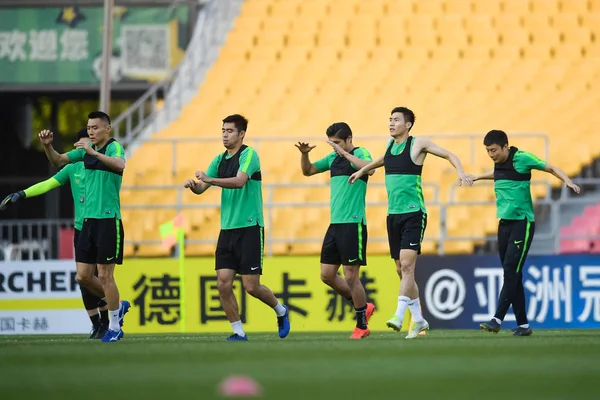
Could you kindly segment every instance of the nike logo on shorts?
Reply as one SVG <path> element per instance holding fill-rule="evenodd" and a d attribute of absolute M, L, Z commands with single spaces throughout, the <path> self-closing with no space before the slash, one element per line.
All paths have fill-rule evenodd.
<path fill-rule="evenodd" d="M 519 240 L 521 241 L 514 241 L 514 244 L 518 244 L 517 245 L 523 242 L 523 240 Z"/>
<path fill-rule="evenodd" d="M 411 247 L 412 246 L 416 246 L 420 243 L 409 243 Z"/>
<path fill-rule="evenodd" d="M 349 260 L 350 263 L 357 261 L 357 258 Z"/>
<path fill-rule="evenodd" d="M 112 257 L 106 258 L 106 261 L 110 261 L 115 258 L 114 257 L 114 256 Z"/>
<path fill-rule="evenodd" d="M 256 267 L 252 267 L 249 269 L 253 271 L 259 269 L 257 268 L 261 268 L 258 266 Z"/>

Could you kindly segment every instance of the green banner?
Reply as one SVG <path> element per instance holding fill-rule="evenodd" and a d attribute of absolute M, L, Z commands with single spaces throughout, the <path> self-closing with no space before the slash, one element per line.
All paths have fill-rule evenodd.
<path fill-rule="evenodd" d="M 103 7 L 55 7 L 51 8 L 24 8 L 0 9 L 0 85 L 5 84 L 92 84 L 100 82 L 103 24 Z M 161 79 L 182 60 L 188 40 L 188 7 L 115 7 L 113 14 L 113 57 L 111 63 L 111 78 L 114 83 L 139 82 L 155 82 Z"/>

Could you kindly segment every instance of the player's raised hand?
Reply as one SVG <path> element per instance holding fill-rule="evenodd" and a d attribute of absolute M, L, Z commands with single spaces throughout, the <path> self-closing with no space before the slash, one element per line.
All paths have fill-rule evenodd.
<path fill-rule="evenodd" d="M 333 149 L 337 154 L 343 157 L 346 153 L 346 151 L 341 148 L 338 144 L 332 141 L 328 140 L 327 142 Z"/>
<path fill-rule="evenodd" d="M 48 145 L 52 144 L 53 140 L 53 133 L 49 130 L 42 130 L 38 135 L 40 140 L 43 145 Z"/>
<path fill-rule="evenodd" d="M 459 180 L 458 182 L 460 186 L 472 186 L 474 181 L 474 177 L 473 176 L 469 174 L 464 174 L 466 173 L 462 172 L 458 174 L 459 176 Z"/>
<path fill-rule="evenodd" d="M 209 178 L 208 177 L 204 171 L 196 171 L 195 175 L 197 179 L 203 182 L 207 182 L 205 181 Z"/>
<path fill-rule="evenodd" d="M 188 179 L 184 184 L 184 188 L 194 189 L 198 184 L 198 182 L 193 179 Z"/>
<path fill-rule="evenodd" d="M 315 145 L 311 146 L 309 143 L 305 142 L 297 142 L 299 143 L 294 145 L 299 149 L 299 151 L 304 154 L 307 153 L 308 153 L 317 146 Z"/>
<path fill-rule="evenodd" d="M 580 187 L 571 181 L 565 183 L 565 186 L 571 188 L 575 193 L 579 194 L 580 192 Z"/>
<path fill-rule="evenodd" d="M 352 184 L 354 183 L 363 176 L 364 172 L 363 174 L 362 170 L 359 170 L 351 175 L 348 180 L 349 183 Z"/>

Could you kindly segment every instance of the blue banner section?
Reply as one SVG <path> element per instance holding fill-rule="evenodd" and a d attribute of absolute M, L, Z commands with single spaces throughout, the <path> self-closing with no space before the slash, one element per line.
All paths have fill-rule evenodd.
<path fill-rule="evenodd" d="M 491 320 L 495 312 L 503 281 L 503 270 L 498 256 L 450 256 L 442 257 L 422 256 L 417 262 L 416 279 L 419 286 L 423 313 L 432 328 L 447 329 L 478 329 L 480 323 Z M 567 255 L 563 256 L 529 256 L 523 268 L 523 285 L 525 289 L 527 313 L 532 328 L 548 329 L 559 328 L 600 328 L 600 256 L 584 255 Z M 503 327 L 507 329 L 516 326 L 515 318 L 511 308 L 504 321 Z"/>

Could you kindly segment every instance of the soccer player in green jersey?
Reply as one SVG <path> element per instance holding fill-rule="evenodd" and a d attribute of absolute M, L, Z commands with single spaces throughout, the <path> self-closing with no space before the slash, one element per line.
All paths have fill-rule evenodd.
<path fill-rule="evenodd" d="M 360 266 L 367 265 L 366 249 L 367 241 L 367 230 L 365 204 L 368 176 L 364 176 L 354 185 L 349 184 L 348 179 L 352 174 L 373 160 L 366 149 L 354 146 L 351 128 L 345 122 L 337 122 L 328 127 L 326 131 L 328 142 L 335 150 L 325 157 L 312 164 L 309 158 L 309 152 L 316 147 L 300 141 L 296 146 L 301 153 L 301 168 L 304 176 L 310 176 L 330 170 L 330 224 L 324 239 L 321 252 L 321 280 L 354 305 L 356 313 L 356 326 L 350 338 L 361 339 L 369 336 L 368 321 L 375 310 L 374 304 L 366 302 L 366 294 L 359 275 Z M 343 268 L 345 281 L 337 273 L 341 264 Z"/>
<path fill-rule="evenodd" d="M 244 288 L 247 293 L 273 308 L 277 317 L 279 337 L 285 338 L 290 332 L 289 310 L 279 302 L 271 290 L 259 282 L 263 267 L 264 233 L 262 190 L 262 177 L 259 157 L 254 149 L 243 144 L 248 122 L 242 115 L 234 114 L 222 120 L 222 141 L 226 151 L 216 156 L 210 164 L 206 172 L 196 171 L 196 180 L 190 179 L 183 185 L 197 195 L 204 193 L 211 185 L 221 187 L 221 228 L 215 252 L 215 263 L 220 301 L 234 332 L 227 341 L 248 341 L 240 319 L 237 300 L 233 291 L 233 284 L 236 274 L 240 274 Z"/>
<path fill-rule="evenodd" d="M 46 130 L 40 132 L 39 136 L 47 156 L 52 164 L 57 167 L 72 163 L 84 162 L 85 171 L 85 188 L 83 216 L 84 220 L 76 248 L 77 276 L 78 281 L 100 297 L 105 297 L 109 311 L 109 328 L 101 342 L 116 342 L 123 337 L 122 328 L 124 316 L 128 311 L 131 304 L 126 300 L 120 301 L 118 288 L 114 276 L 115 264 L 122 264 L 124 234 L 120 211 L 120 190 L 125 163 L 124 149 L 114 138 L 110 138 L 110 118 L 105 112 L 95 111 L 88 115 L 87 129 L 90 141 L 80 141 L 75 144 L 76 149 L 61 155 L 52 147 L 53 133 Z M 97 264 L 99 274 L 98 278 L 93 275 Z"/>
<path fill-rule="evenodd" d="M 51 178 L 33 185 L 21 191 L 8 195 L 0 205 L 0 210 L 4 209 L 11 203 L 15 203 L 23 199 L 30 198 L 42 195 L 69 182 L 74 204 L 74 247 L 76 247 L 83 222 L 83 202 L 85 197 L 84 186 L 84 176 L 85 170 L 82 162 L 67 165 Z M 89 339 L 101 339 L 108 328 L 108 307 L 105 301 L 88 290 L 84 286 L 80 285 L 80 289 L 84 306 L 92 323 L 93 327 Z M 84 129 L 77 133 L 77 141 L 88 138 L 87 130 Z"/>
<path fill-rule="evenodd" d="M 522 282 L 522 269 L 534 236 L 535 226 L 533 205 L 530 188 L 531 170 L 538 170 L 550 173 L 562 181 L 577 194 L 581 189 L 559 168 L 544 161 L 532 154 L 508 145 L 508 138 L 506 133 L 500 130 L 492 130 L 486 134 L 483 142 L 488 154 L 494 163 L 494 170 L 484 174 L 472 177 L 473 181 L 493 179 L 496 199 L 497 216 L 500 220 L 498 228 L 498 250 L 504 272 L 503 283 L 495 315 L 490 321 L 481 324 L 480 328 L 489 332 L 498 333 L 502 322 L 510 306 L 512 305 L 518 327 L 514 331 L 514 336 L 530 336 L 532 332 L 527 319 L 525 294 Z"/>
<path fill-rule="evenodd" d="M 350 177 L 350 182 L 355 183 L 368 171 L 385 166 L 385 183 L 388 194 L 388 205 L 387 228 L 391 256 L 395 261 L 397 272 L 401 279 L 397 308 L 395 315 L 387 321 L 387 326 L 399 332 L 408 306 L 415 322 L 406 339 L 416 338 L 420 332 L 429 329 L 429 325 L 422 315 L 419 300 L 419 292 L 414 275 L 416 260 L 421 251 L 421 246 L 427 222 L 427 217 L 422 188 L 421 177 L 424 161 L 427 154 L 431 154 L 449 161 L 457 171 L 460 184 L 471 185 L 472 181 L 464 172 L 460 161 L 454 154 L 440 147 L 428 139 L 410 136 L 409 133 L 415 122 L 415 115 L 409 108 L 397 107 L 392 110 L 389 120 L 389 131 L 392 138 L 387 145 L 385 154 L 359 170 Z"/>

